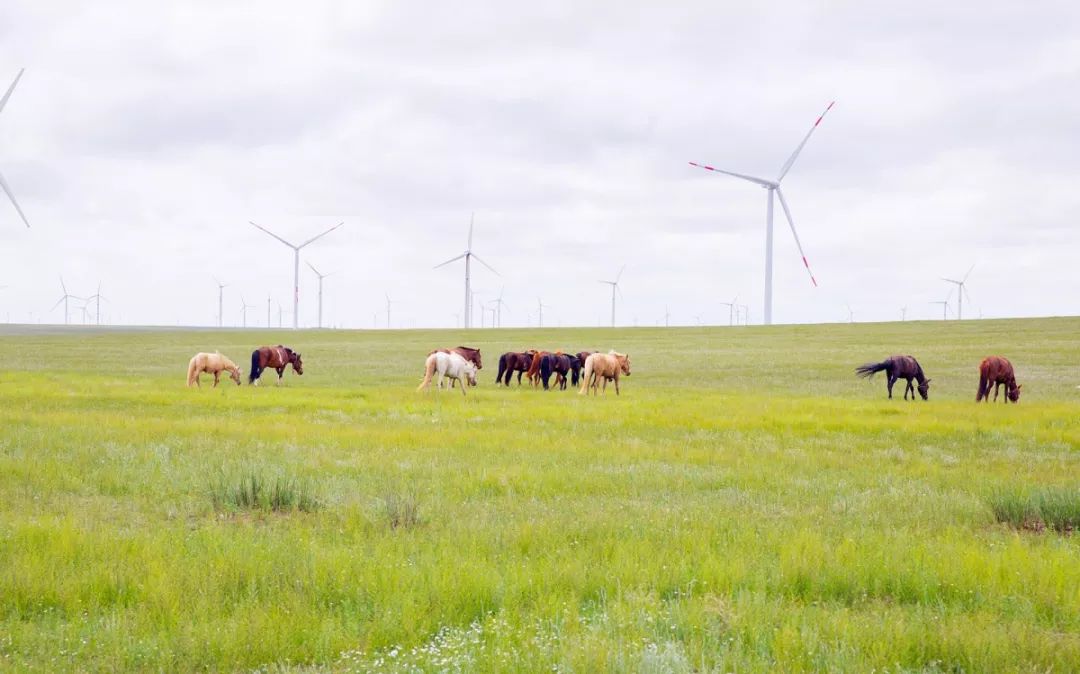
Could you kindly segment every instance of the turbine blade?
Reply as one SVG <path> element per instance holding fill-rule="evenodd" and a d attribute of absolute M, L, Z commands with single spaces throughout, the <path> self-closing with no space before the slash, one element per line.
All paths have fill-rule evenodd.
<path fill-rule="evenodd" d="M 959 281 L 943 277 L 940 277 L 941 280 L 958 285 L 962 282 Z"/>
<path fill-rule="evenodd" d="M 720 169 L 707 165 L 700 164 L 693 162 L 688 162 L 690 165 L 710 171 L 719 173 L 743 179 L 765 187 L 775 186 L 775 184 L 771 181 L 743 174 L 728 171 Z"/>
<path fill-rule="evenodd" d="M 66 294 L 65 297 L 61 297 L 57 302 L 50 310 L 50 312 L 54 310 L 63 303 L 66 297 Z"/>
<path fill-rule="evenodd" d="M 67 296 L 66 286 L 63 280 L 62 276 L 60 276 L 60 280 L 65 297 L 66 296 Z"/>
<path fill-rule="evenodd" d="M 776 192 L 783 210 L 792 232 L 803 262 L 810 276 L 812 282 L 815 287 L 818 285 L 809 265 L 807 258 L 804 252 L 790 213 L 788 205 L 783 195 L 781 190 L 777 187 Z"/>
<path fill-rule="evenodd" d="M 975 265 L 974 263 L 969 269 L 967 273 L 963 276 L 962 282 L 966 282 L 966 281 L 973 269 Z"/>
<path fill-rule="evenodd" d="M 624 271 L 625 271 L 626 265 L 624 264 L 620 269 L 620 270 L 615 280 L 615 284 L 617 285 Z"/>
<path fill-rule="evenodd" d="M 802 141 L 785 163 L 782 168 L 776 182 L 779 183 L 783 179 L 794 163 L 800 153 L 812 134 L 835 103 L 833 100 L 826 108 L 823 113 L 819 116 Z"/>
<path fill-rule="evenodd" d="M 1 112 L 11 96 L 17 84 L 24 73 L 25 69 L 23 67 L 19 72 L 12 83 L 7 90 L 2 99 L 0 99 L 0 112 Z"/>
<path fill-rule="evenodd" d="M 317 240 L 318 239 L 343 226 L 344 222 L 339 222 L 338 224 L 315 236 L 296 247 L 297 249 L 302 248 Z"/>
<path fill-rule="evenodd" d="M 277 235 L 265 228 L 253 222 L 249 221 L 249 225 L 250 224 L 259 229 L 288 246 L 295 249 L 297 247 L 292 244 L 281 237 Z"/>
<path fill-rule="evenodd" d="M 27 228 L 31 227 L 25 215 L 5 179 L 0 174 L 0 187 L 6 194 L 12 203 Z"/>
<path fill-rule="evenodd" d="M 485 262 L 478 256 L 473 252 L 472 257 L 482 264 L 495 274 L 501 276 L 497 271 Z"/>
<path fill-rule="evenodd" d="M 437 269 L 444 266 L 461 259 L 465 257 L 466 253 L 465 253 L 450 259 L 433 267 L 433 269 Z"/>
<path fill-rule="evenodd" d="M 470 225 L 468 239 L 468 243 L 467 250 L 471 252 L 472 243 L 473 239 L 474 221 L 475 212 L 470 215 Z"/>
<path fill-rule="evenodd" d="M 322 275 L 309 261 L 305 261 L 308 266 L 319 276 L 323 276 Z"/>

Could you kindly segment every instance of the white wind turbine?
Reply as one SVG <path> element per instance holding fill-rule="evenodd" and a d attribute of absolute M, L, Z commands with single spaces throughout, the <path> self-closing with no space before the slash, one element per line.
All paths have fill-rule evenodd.
<path fill-rule="evenodd" d="M 540 298 L 538 296 L 537 300 L 538 304 L 538 327 L 543 327 L 543 308 L 550 308 L 550 305 L 543 304 Z"/>
<path fill-rule="evenodd" d="M 961 280 L 948 279 L 943 277 L 941 280 L 956 285 L 958 294 L 957 315 L 957 320 L 962 320 L 962 308 L 964 295 L 967 295 L 970 301 L 970 296 L 967 292 L 966 287 L 966 281 L 975 265 L 973 264 L 971 267 Z"/>
<path fill-rule="evenodd" d="M 664 312 L 665 327 L 670 327 L 669 318 L 670 320 L 670 312 L 667 305 L 665 305 L 665 314 Z"/>
<path fill-rule="evenodd" d="M 293 329 L 298 329 L 299 271 L 299 260 L 300 250 L 329 233 L 342 226 L 344 223 L 340 222 L 336 225 L 313 237 L 298 245 L 295 245 L 289 242 L 265 228 L 253 222 L 249 221 L 250 224 L 266 233 L 294 250 L 294 285 L 293 308 Z"/>
<path fill-rule="evenodd" d="M 500 295 L 493 301 L 496 307 L 496 321 L 497 327 L 501 328 L 501 314 L 502 308 L 507 304 L 503 301 L 503 297 L 505 286 L 503 286 L 500 291 Z M 510 311 L 508 306 L 506 310 Z"/>
<path fill-rule="evenodd" d="M 729 306 L 729 327 L 734 326 L 734 314 L 737 306 L 738 295 L 730 302 L 718 302 L 722 306 Z"/>
<path fill-rule="evenodd" d="M 401 302 L 397 301 L 392 301 L 388 293 L 383 293 L 385 294 L 386 304 L 387 329 L 391 329 L 391 308 L 392 304 Z"/>
<path fill-rule="evenodd" d="M 102 299 L 109 300 L 101 294 L 101 282 L 99 282 L 96 293 L 86 298 L 87 302 L 91 300 L 95 301 L 95 322 L 97 326 L 101 324 L 100 304 Z"/>
<path fill-rule="evenodd" d="M 250 305 L 246 303 L 246 299 L 241 294 L 242 306 L 242 327 L 246 328 L 247 326 L 246 320 L 247 314 L 248 309 L 255 308 L 255 305 Z"/>
<path fill-rule="evenodd" d="M 223 289 L 229 285 L 220 282 L 220 280 L 213 276 L 215 282 L 218 286 L 219 292 L 219 309 L 218 313 L 219 323 L 219 328 L 223 326 Z"/>
<path fill-rule="evenodd" d="M 434 270 L 464 258 L 465 262 L 465 283 L 464 306 L 464 328 L 468 328 L 472 325 L 471 316 L 472 292 L 471 289 L 471 259 L 474 258 L 498 276 L 498 272 L 476 255 L 472 250 L 472 244 L 474 224 L 474 217 L 471 215 L 467 247 L 464 253 L 448 260 L 435 266 Z"/>
<path fill-rule="evenodd" d="M 619 281 L 623 272 L 625 269 L 625 264 L 620 268 L 619 272 L 614 281 L 609 281 L 601 280 L 600 283 L 610 285 L 612 290 L 611 321 L 611 327 L 615 327 L 616 292 L 617 290 L 621 297 L 621 288 L 619 288 Z"/>
<path fill-rule="evenodd" d="M 333 272 L 324 274 L 320 272 L 309 262 L 307 262 L 308 265 L 317 276 L 319 281 L 318 286 L 318 328 L 322 329 L 323 311 L 323 279 L 335 273 Z"/>
<path fill-rule="evenodd" d="M 28 229 L 30 224 L 18 203 L 10 187 L 2 175 L 0 175 L 0 188 L 4 191 Z M 21 69 L 2 98 L 0 98 L 0 111 L 1 113 L 10 98 L 25 69 Z"/>
<path fill-rule="evenodd" d="M 63 292 L 62 296 L 50 310 L 51 311 L 56 309 L 62 303 L 64 306 L 65 325 L 69 324 L 69 299 L 83 300 L 84 298 L 72 295 L 66 290 L 66 286 L 61 275 L 60 280 Z"/>
<path fill-rule="evenodd" d="M 794 225 L 790 210 L 780 187 L 781 182 L 793 165 L 805 145 L 814 131 L 834 104 L 830 102 L 823 113 L 819 116 L 807 134 L 781 168 L 779 175 L 775 180 L 766 179 L 716 168 L 712 166 L 689 162 L 691 165 L 711 171 L 739 178 L 757 184 L 767 190 L 765 270 L 764 313 L 764 325 L 771 325 L 772 321 L 773 216 L 774 193 L 779 200 L 806 268 L 815 287 L 817 285 Z"/>
<path fill-rule="evenodd" d="M 943 320 L 947 320 L 947 315 L 949 304 L 948 299 L 940 301 L 933 301 L 929 304 L 938 304 L 942 305 L 943 309 Z"/>

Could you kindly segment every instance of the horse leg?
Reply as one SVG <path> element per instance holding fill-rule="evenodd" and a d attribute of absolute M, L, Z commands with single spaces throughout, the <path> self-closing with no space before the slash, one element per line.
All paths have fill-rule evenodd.
<path fill-rule="evenodd" d="M 887 375 L 887 382 L 888 398 L 892 400 L 893 394 L 893 387 L 896 381 L 894 377 L 890 374 L 891 375 Z"/>
<path fill-rule="evenodd" d="M 216 371 L 218 372 L 214 372 L 214 380 L 213 387 L 215 388 L 218 386 L 220 378 L 220 371 Z"/>
<path fill-rule="evenodd" d="M 278 376 L 277 385 L 281 385 L 283 380 L 283 375 L 285 368 L 283 367 L 278 367 L 280 368 L 276 368 L 277 374 Z"/>
<path fill-rule="evenodd" d="M 911 397 L 910 399 L 913 401 L 916 399 L 916 392 L 911 378 L 907 379 L 907 389 L 905 393 L 905 400 L 907 396 L 907 391 L 910 391 Z"/>
<path fill-rule="evenodd" d="M 466 396 L 467 383 L 467 379 L 462 379 L 461 382 L 462 386 L 461 387 L 461 391 L 463 396 Z M 456 378 L 452 381 L 457 381 Z"/>
<path fill-rule="evenodd" d="M 999 391 L 1001 386 L 1001 382 L 995 382 L 994 385 L 994 393 L 993 402 L 996 402 L 998 398 Z"/>
<path fill-rule="evenodd" d="M 617 370 L 614 377 L 614 384 L 617 397 L 619 394 L 619 375 Z"/>

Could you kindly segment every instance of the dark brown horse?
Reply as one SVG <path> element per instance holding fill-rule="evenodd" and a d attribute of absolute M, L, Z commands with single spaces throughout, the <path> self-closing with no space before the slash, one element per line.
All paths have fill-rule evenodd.
<path fill-rule="evenodd" d="M 480 349 L 462 346 L 458 346 L 451 349 L 437 349 L 428 353 L 429 356 L 434 353 L 439 352 L 448 353 L 457 353 L 475 366 L 477 370 L 482 369 L 482 361 Z M 457 380 L 451 379 L 451 388 L 455 386 Z M 475 379 L 469 380 L 471 385 L 475 386 Z"/>
<path fill-rule="evenodd" d="M 567 382 L 567 375 L 574 371 L 576 385 L 577 373 L 580 369 L 574 370 L 573 364 L 578 361 L 576 357 L 559 352 L 546 354 L 541 357 L 540 363 L 539 376 L 545 390 L 549 390 L 550 380 L 553 373 L 556 377 L 555 387 L 565 391 Z"/>
<path fill-rule="evenodd" d="M 519 386 L 521 383 L 521 377 L 529 368 L 533 358 L 534 350 L 529 350 L 522 352 L 508 352 L 499 357 L 499 368 L 496 380 L 496 384 L 503 383 L 509 387 L 512 376 L 516 371 Z"/>
<path fill-rule="evenodd" d="M 258 385 L 258 381 L 264 369 L 271 368 L 276 369 L 278 376 L 278 384 L 280 384 L 286 367 L 291 364 L 294 371 L 297 375 L 303 375 L 303 367 L 301 354 L 288 347 L 279 345 L 272 347 L 263 345 L 251 353 L 251 367 L 249 373 L 249 384 Z"/>
<path fill-rule="evenodd" d="M 989 399 L 990 387 L 994 386 L 994 401 L 996 402 L 1001 385 L 1006 385 L 1006 395 L 1004 402 L 1018 402 L 1022 385 L 1017 385 L 1013 365 L 1006 359 L 999 356 L 991 356 L 984 359 L 980 365 L 980 379 L 976 402 Z"/>
<path fill-rule="evenodd" d="M 904 399 L 907 400 L 910 391 L 911 400 L 915 400 L 915 390 L 911 381 L 915 378 L 918 382 L 918 391 L 923 400 L 928 400 L 928 394 L 930 379 L 926 378 L 921 367 L 915 358 L 909 355 L 895 355 L 879 363 L 869 363 L 856 368 L 855 372 L 862 377 L 870 377 L 877 372 L 885 371 L 887 379 L 888 398 L 892 399 L 893 386 L 898 379 L 906 379 L 907 383 L 904 392 Z"/>

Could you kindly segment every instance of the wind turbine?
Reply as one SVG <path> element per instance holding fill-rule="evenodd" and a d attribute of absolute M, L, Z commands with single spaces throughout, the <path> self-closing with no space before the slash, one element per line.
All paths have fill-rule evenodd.
<path fill-rule="evenodd" d="M 749 312 L 750 307 L 747 305 L 740 305 L 743 311 L 743 320 L 745 325 L 749 326 L 749 320 L 750 310 Z"/>
<path fill-rule="evenodd" d="M 387 329 L 390 329 L 391 325 L 391 306 L 393 302 L 391 300 L 388 293 L 385 293 L 386 303 Z"/>
<path fill-rule="evenodd" d="M 68 303 L 69 299 L 73 299 L 82 300 L 83 298 L 69 294 L 61 275 L 60 279 L 61 285 L 64 293 L 50 311 L 55 310 L 61 303 L 64 305 L 65 325 L 69 324 L 69 307 Z"/>
<path fill-rule="evenodd" d="M 294 250 L 294 286 L 293 309 L 293 329 L 298 329 L 298 318 L 299 314 L 298 309 L 299 287 L 299 260 L 300 250 L 322 237 L 345 224 L 341 221 L 336 225 L 313 237 L 298 245 L 295 245 L 289 242 L 265 228 L 253 222 L 249 221 L 250 224 L 266 233 Z"/>
<path fill-rule="evenodd" d="M 0 188 L 4 191 L 28 229 L 30 224 L 18 203 L 10 187 L 2 175 L 0 175 Z M 21 69 L 2 98 L 0 98 L 0 113 L 2 111 L 11 96 L 25 69 Z"/>
<path fill-rule="evenodd" d="M 218 314 L 219 320 L 219 328 L 223 327 L 223 290 L 227 285 L 220 282 L 220 280 L 215 277 L 213 277 L 218 286 L 219 292 L 219 310 Z"/>
<path fill-rule="evenodd" d="M 905 306 L 901 307 L 902 321 L 906 321 L 906 317 L 907 307 Z"/>
<path fill-rule="evenodd" d="M 665 311 L 664 315 L 665 323 L 665 327 L 670 327 L 669 318 L 670 320 L 670 312 L 667 305 L 665 305 Z"/>
<path fill-rule="evenodd" d="M 271 323 L 271 319 L 272 297 L 268 292 L 267 301 L 267 327 L 268 329 L 272 327 Z"/>
<path fill-rule="evenodd" d="M 242 327 L 247 328 L 246 322 L 247 310 L 250 308 L 255 308 L 255 306 L 247 304 L 242 294 L 241 296 L 242 304 Z"/>
<path fill-rule="evenodd" d="M 779 200 L 812 283 L 816 288 L 817 284 L 810 268 L 792 219 L 788 205 L 780 188 L 781 182 L 793 165 L 808 140 L 836 101 L 832 101 L 826 108 L 782 167 L 778 176 L 775 180 L 766 179 L 716 168 L 712 166 L 690 162 L 691 165 L 711 171 L 739 178 L 757 184 L 767 190 L 765 270 L 764 311 L 764 325 L 772 325 L 772 282 L 773 250 L 773 215 L 774 193 Z"/>
<path fill-rule="evenodd" d="M 500 291 L 500 295 L 492 302 L 496 305 L 497 312 L 496 315 L 496 319 L 497 327 L 501 328 L 501 310 L 507 304 L 503 301 L 503 297 L 505 286 L 503 286 Z M 506 309 L 509 311 L 509 308 Z"/>
<path fill-rule="evenodd" d="M 729 327 L 734 326 L 734 312 L 737 306 L 738 295 L 730 302 L 718 302 L 722 306 L 729 306 Z"/>
<path fill-rule="evenodd" d="M 621 290 L 619 287 L 619 281 L 623 272 L 625 269 L 625 265 L 623 265 L 614 281 L 609 281 L 601 280 L 600 283 L 610 285 L 612 290 L 611 326 L 615 328 L 616 290 L 621 297 Z"/>
<path fill-rule="evenodd" d="M 957 320 L 962 320 L 962 307 L 964 295 L 967 295 L 966 285 L 966 281 L 975 265 L 973 264 L 966 274 L 964 276 L 962 280 L 955 280 L 942 277 L 942 280 L 957 286 L 958 298 Z M 968 298 L 970 301 L 970 297 L 968 294 Z"/>
<path fill-rule="evenodd" d="M 941 301 L 933 301 L 929 304 L 939 304 L 943 306 L 943 320 L 947 320 L 947 313 L 949 304 L 948 299 Z"/>
<path fill-rule="evenodd" d="M 100 293 L 101 287 L 101 282 L 99 281 L 97 292 L 89 297 L 85 298 L 88 303 L 91 299 L 95 301 L 95 323 L 100 326 L 100 303 L 102 299 L 107 299 Z"/>
<path fill-rule="evenodd" d="M 474 258 L 498 276 L 500 274 L 473 252 L 472 251 L 472 245 L 474 222 L 474 213 L 470 219 L 470 223 L 467 248 L 464 253 L 448 260 L 435 266 L 434 270 L 464 258 L 465 262 L 465 284 L 464 307 L 464 328 L 469 328 L 471 325 L 471 305 L 472 301 L 471 282 L 471 259 Z"/>
<path fill-rule="evenodd" d="M 537 300 L 538 304 L 538 327 L 543 327 L 543 320 L 542 322 L 544 308 L 550 308 L 550 305 L 544 305 L 541 300 L 538 296 Z"/>
<path fill-rule="evenodd" d="M 323 279 L 333 274 L 335 272 L 332 272 L 325 274 L 320 273 L 310 262 L 307 262 L 308 265 L 317 276 L 319 281 L 318 286 L 318 328 L 322 329 L 323 307 Z"/>

